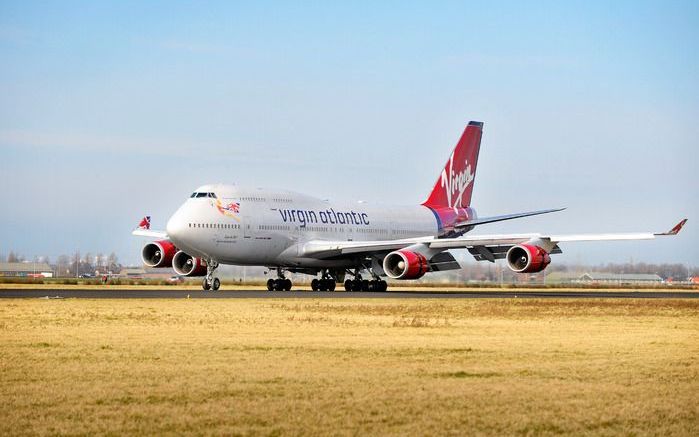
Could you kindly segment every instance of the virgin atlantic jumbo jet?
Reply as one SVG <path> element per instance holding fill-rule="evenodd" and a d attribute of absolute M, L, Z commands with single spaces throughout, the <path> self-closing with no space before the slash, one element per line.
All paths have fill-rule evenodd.
<path fill-rule="evenodd" d="M 571 235 L 529 234 L 463 235 L 483 224 L 560 211 L 553 209 L 479 218 L 470 204 L 484 123 L 471 121 L 467 126 L 428 197 L 422 204 L 413 206 L 372 206 L 362 203 L 332 203 L 313 197 L 285 190 L 250 189 L 234 185 L 206 185 L 199 187 L 168 221 L 165 231 L 150 230 L 150 217 L 145 217 L 133 234 L 159 239 L 144 246 L 142 256 L 144 264 L 150 267 L 172 267 L 179 276 L 204 276 L 203 290 L 219 290 L 220 280 L 213 275 L 220 264 L 264 266 L 276 272 L 277 279 L 267 281 L 268 290 L 291 290 L 292 283 L 284 274 L 290 272 L 320 276 L 312 281 L 312 290 L 334 291 L 337 283 L 342 281 L 347 291 L 385 291 L 388 285 L 382 276 L 398 280 L 417 279 L 428 273 L 462 268 L 448 249 L 466 249 L 479 261 L 491 261 L 504 258 L 512 271 L 519 273 L 541 272 L 550 262 L 550 254 L 561 253 L 559 244 L 577 241 L 628 240 L 653 239 L 657 236 L 676 235 L 685 223 L 685 218 L 668 232 Z"/>

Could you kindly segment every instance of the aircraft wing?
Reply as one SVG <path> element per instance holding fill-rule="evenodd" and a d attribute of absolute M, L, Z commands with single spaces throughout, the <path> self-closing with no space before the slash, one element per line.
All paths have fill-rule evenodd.
<path fill-rule="evenodd" d="M 167 232 L 163 231 L 153 230 L 150 229 L 151 221 L 151 216 L 144 216 L 141 220 L 136 228 L 132 231 L 132 235 L 137 236 L 142 236 L 152 238 L 167 239 L 168 237 Z"/>
<path fill-rule="evenodd" d="M 665 232 L 617 233 L 583 234 L 542 234 L 536 233 L 477 235 L 451 238 L 422 237 L 397 240 L 390 240 L 362 242 L 346 241 L 328 241 L 316 240 L 305 243 L 301 250 L 303 256 L 321 259 L 337 257 L 348 255 L 383 253 L 416 245 L 423 245 L 428 249 L 446 250 L 451 249 L 468 249 L 477 260 L 484 260 L 493 261 L 500 258 L 504 258 L 507 251 L 511 246 L 523 243 L 532 242 L 547 246 L 547 250 L 551 253 L 561 253 L 557 243 L 566 242 L 590 241 L 649 240 L 660 236 L 677 235 L 688 219 L 684 219 L 669 231 Z"/>
<path fill-rule="evenodd" d="M 168 236 L 166 231 L 162 231 L 146 229 L 136 229 L 132 231 L 132 235 L 136 236 L 140 236 L 152 238 L 167 239 Z"/>

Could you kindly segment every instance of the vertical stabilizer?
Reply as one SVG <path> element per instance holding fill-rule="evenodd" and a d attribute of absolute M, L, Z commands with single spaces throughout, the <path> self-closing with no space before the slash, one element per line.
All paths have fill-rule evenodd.
<path fill-rule="evenodd" d="M 435 184 L 428 198 L 422 205 L 432 209 L 451 208 L 466 208 L 470 206 L 483 127 L 483 122 L 470 121 L 467 126 Z"/>

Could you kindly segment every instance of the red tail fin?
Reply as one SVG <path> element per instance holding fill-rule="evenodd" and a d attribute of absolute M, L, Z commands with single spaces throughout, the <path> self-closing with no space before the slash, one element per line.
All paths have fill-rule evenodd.
<path fill-rule="evenodd" d="M 483 122 L 470 121 L 440 175 L 430 195 L 423 205 L 434 209 L 443 208 L 465 208 L 470 206 L 483 126 Z"/>

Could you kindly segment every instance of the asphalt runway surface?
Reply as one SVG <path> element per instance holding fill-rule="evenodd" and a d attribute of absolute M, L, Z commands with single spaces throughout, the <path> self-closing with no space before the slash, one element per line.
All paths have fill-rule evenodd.
<path fill-rule="evenodd" d="M 596 291 L 586 290 L 554 291 L 538 290 L 516 291 L 478 291 L 448 292 L 436 290 L 411 292 L 403 291 L 371 292 L 316 292 L 306 291 L 276 292 L 253 290 L 229 290 L 215 291 L 166 289 L 158 290 L 146 289 L 142 290 L 86 289 L 1 289 L 0 298 L 75 298 L 98 299 L 137 299 L 162 298 L 168 299 L 187 298 L 338 298 L 444 298 L 452 299 L 475 298 L 649 298 L 653 299 L 664 298 L 699 298 L 699 292 L 687 291 Z"/>

